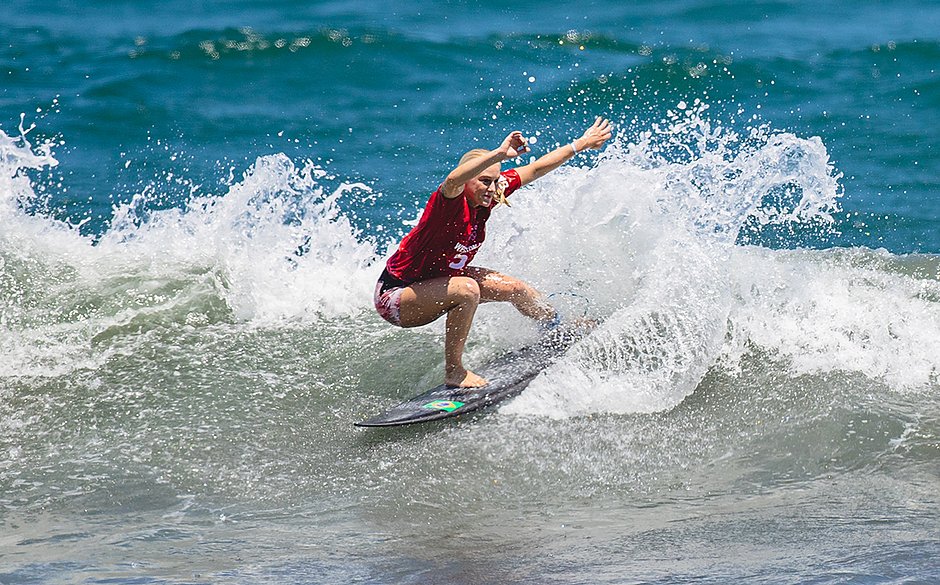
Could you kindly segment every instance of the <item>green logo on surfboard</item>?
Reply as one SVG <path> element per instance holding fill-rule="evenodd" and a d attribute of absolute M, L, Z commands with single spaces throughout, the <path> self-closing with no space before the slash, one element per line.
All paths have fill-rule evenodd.
<path fill-rule="evenodd" d="M 463 402 L 446 400 L 438 400 L 422 405 L 422 408 L 435 410 L 439 410 L 448 412 L 452 412 L 462 407 L 464 404 Z"/>

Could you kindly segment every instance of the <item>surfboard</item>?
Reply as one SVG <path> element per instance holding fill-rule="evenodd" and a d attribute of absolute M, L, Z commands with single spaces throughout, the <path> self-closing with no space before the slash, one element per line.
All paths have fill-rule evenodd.
<path fill-rule="evenodd" d="M 486 385 L 478 388 L 459 388 L 442 384 L 390 408 L 384 412 L 355 424 L 361 427 L 392 427 L 434 421 L 458 416 L 495 405 L 522 392 L 539 373 L 553 363 L 577 341 L 586 335 L 595 326 L 581 324 L 574 326 L 561 326 L 545 334 L 535 343 L 510 352 L 474 370 L 489 381 Z"/>

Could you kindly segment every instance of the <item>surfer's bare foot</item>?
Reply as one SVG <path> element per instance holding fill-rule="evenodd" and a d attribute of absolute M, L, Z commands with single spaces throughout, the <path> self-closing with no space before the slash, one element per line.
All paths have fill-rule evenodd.
<path fill-rule="evenodd" d="M 481 387 L 487 384 L 487 380 L 472 372 L 465 369 L 461 369 L 445 376 L 445 384 L 452 387 L 471 388 Z"/>

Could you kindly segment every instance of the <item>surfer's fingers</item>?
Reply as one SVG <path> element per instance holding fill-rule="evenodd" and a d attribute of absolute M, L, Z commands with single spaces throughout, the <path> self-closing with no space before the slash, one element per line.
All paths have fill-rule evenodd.
<path fill-rule="evenodd" d="M 603 145 L 612 135 L 612 130 L 609 121 L 599 116 L 594 125 L 587 129 L 584 134 L 583 138 L 587 144 L 585 148 L 595 149 Z"/>

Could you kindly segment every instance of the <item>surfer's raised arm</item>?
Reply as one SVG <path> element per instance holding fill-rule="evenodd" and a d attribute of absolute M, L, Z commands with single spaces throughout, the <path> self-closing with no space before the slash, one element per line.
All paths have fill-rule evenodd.
<path fill-rule="evenodd" d="M 520 131 L 512 131 L 497 149 L 482 153 L 480 157 L 473 158 L 462 163 L 449 173 L 442 186 L 441 193 L 448 198 L 454 198 L 462 194 L 465 184 L 472 179 L 476 177 L 485 169 L 491 166 L 516 157 L 528 151 L 528 143 Z"/>
<path fill-rule="evenodd" d="M 581 137 L 546 154 L 529 164 L 517 168 L 522 184 L 526 185 L 559 167 L 582 151 L 600 148 L 612 135 L 612 128 L 609 121 L 601 117 L 597 117 L 593 125 L 586 130 Z"/>

